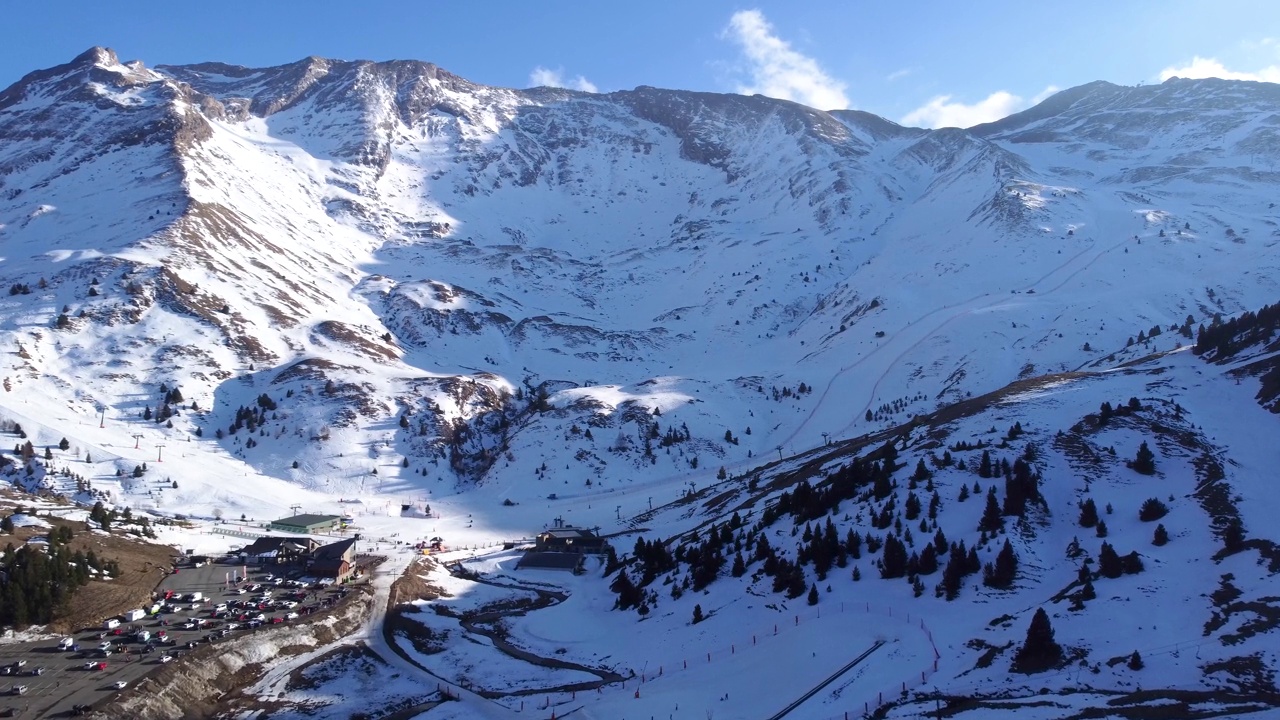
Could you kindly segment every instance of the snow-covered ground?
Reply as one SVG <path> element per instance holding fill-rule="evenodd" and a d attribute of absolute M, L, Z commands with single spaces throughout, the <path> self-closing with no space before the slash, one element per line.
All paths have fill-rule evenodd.
<path fill-rule="evenodd" d="M 22 89 L 0 111 L 0 268 L 13 291 L 0 302 L 0 341 L 8 347 L 0 419 L 15 445 L 30 440 L 38 462 L 12 479 L 78 499 L 193 521 L 193 530 L 156 526 L 162 541 L 207 554 L 242 545 L 293 510 L 352 515 L 364 550 L 393 553 L 432 536 L 498 582 L 545 583 L 568 600 L 508 621 L 511 641 L 533 652 L 644 677 L 644 685 L 540 698 L 589 717 L 673 713 L 675 704 L 728 718 L 777 710 L 882 636 L 889 642 L 791 717 L 834 718 L 902 686 L 964 692 L 1039 686 L 1007 672 L 1011 648 L 977 671 L 972 641 L 1019 644 L 1034 608 L 1049 608 L 1060 640 L 1101 668 L 1053 675 L 1053 683 L 1124 689 L 1152 676 L 1171 688 L 1230 682 L 1204 666 L 1243 653 L 1220 642 L 1250 616 L 1244 609 L 1205 635 L 1224 572 L 1246 601 L 1267 596 L 1271 580 L 1252 552 L 1214 562 L 1218 541 L 1199 502 L 1193 461 L 1207 449 L 1219 458 L 1249 536 L 1262 537 L 1280 502 L 1265 480 L 1275 463 L 1276 418 L 1253 403 L 1256 381 L 1238 385 L 1183 351 L 1123 371 L 1123 363 L 1191 343 L 1172 328 L 1276 301 L 1275 173 L 1252 168 L 1272 110 L 1263 87 L 1183 80 L 1152 88 L 1092 87 L 1073 105 L 970 132 L 880 127 L 765 99 L 641 90 L 604 96 L 481 87 L 426 66 L 308 60 L 282 69 L 144 68 L 100 50 Z M 624 554 L 637 536 L 666 540 L 732 512 L 714 494 L 762 507 L 741 478 L 769 479 L 800 467 L 826 444 L 882 430 L 1015 381 L 1087 367 L 1104 375 L 1052 379 L 928 435 L 916 428 L 902 448 L 901 486 L 917 460 L 962 440 L 996 441 L 1016 421 L 1028 435 L 998 452 L 1012 462 L 1028 440 L 1037 444 L 1046 510 L 1008 535 L 1022 563 L 1016 593 L 969 587 L 955 603 L 879 578 L 866 558 L 860 582 L 833 571 L 817 609 L 786 604 L 763 581 L 727 578 L 675 600 L 664 585 L 649 617 L 614 611 L 606 579 L 512 570 L 512 555 L 488 553 L 562 520 L 612 533 Z M 1105 507 L 1110 544 L 1142 553 L 1145 573 L 1097 583 L 1099 599 L 1074 612 L 1051 599 L 1075 578 L 1080 561 L 1065 554 L 1074 537 L 1094 557 L 1102 541 L 1071 521 L 1086 494 Z M 578 681 L 575 671 L 534 670 L 455 628 L 445 653 L 414 658 L 447 679 L 527 688 Z M 1057 439 L 1087 414 L 1135 396 L 1151 417 L 1196 442 L 1122 423 L 1085 435 L 1088 463 Z M 975 547 L 983 497 L 956 499 L 973 474 L 936 467 L 946 537 Z M 435 576 L 459 613 L 529 595 Z M 1167 502 L 1170 544 L 1155 549 L 1136 509 L 1149 496 Z M 1124 466 L 1144 439 L 1157 451 L 1159 474 L 1141 478 Z M 841 531 L 870 532 L 870 505 L 831 516 Z M 1105 661 L 1137 650 L 1148 660 L 1144 677 Z M 50 131 L 40 142 L 15 138 L 37 119 Z M 102 145 L 58 133 L 136 140 Z M 407 661 L 383 658 L 405 676 L 420 671 Z M 881 610 L 925 618 L 927 629 Z M 1184 122 L 1187 107 L 1214 121 Z M 710 618 L 690 625 L 695 602 Z M 1129 123 L 1098 126 L 1112 112 Z M 972 468 L 978 453 L 953 451 Z"/>

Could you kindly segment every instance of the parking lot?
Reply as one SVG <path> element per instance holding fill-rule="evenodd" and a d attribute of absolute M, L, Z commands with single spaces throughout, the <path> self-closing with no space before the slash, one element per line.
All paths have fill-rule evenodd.
<path fill-rule="evenodd" d="M 0 645 L 0 673 L 6 668 L 17 674 L 0 675 L 0 717 L 42 718 L 71 716 L 76 705 L 95 705 L 122 692 L 130 692 L 144 676 L 164 663 L 164 656 L 176 661 L 195 644 L 220 642 L 263 627 L 294 621 L 337 602 L 345 591 L 335 588 L 289 586 L 287 579 L 264 580 L 274 568 L 250 569 L 250 578 L 228 588 L 227 576 L 242 573 L 242 565 L 208 564 L 202 567 L 183 566 L 163 580 L 158 592 L 173 594 L 161 612 L 113 629 L 87 628 L 70 636 L 79 649 L 61 650 L 58 640 Z M 204 597 L 198 602 L 178 601 L 198 592 Z M 137 632 L 146 631 L 151 637 L 144 643 Z M 21 695 L 10 693 L 15 686 L 25 686 Z M 225 611 L 214 612 L 223 603 L 229 604 Z M 104 643 L 111 645 L 105 653 L 101 648 Z M 254 592 L 245 588 L 260 585 Z"/>

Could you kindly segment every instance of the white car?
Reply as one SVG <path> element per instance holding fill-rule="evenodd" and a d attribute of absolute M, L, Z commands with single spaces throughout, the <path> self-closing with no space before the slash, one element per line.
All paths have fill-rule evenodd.
<path fill-rule="evenodd" d="M 114 687 L 117 689 L 124 689 L 127 685 L 127 681 L 119 680 L 114 683 Z"/>
<path fill-rule="evenodd" d="M 172 656 L 166 654 L 159 658 L 159 662 L 163 664 L 167 664 L 173 660 Z"/>
<path fill-rule="evenodd" d="M 286 619 L 290 620 L 297 619 L 300 615 L 296 612 L 290 612 L 285 615 Z"/>
<path fill-rule="evenodd" d="M 247 593 L 246 589 L 242 588 L 237 588 L 232 591 L 232 594 L 239 595 L 243 595 Z"/>

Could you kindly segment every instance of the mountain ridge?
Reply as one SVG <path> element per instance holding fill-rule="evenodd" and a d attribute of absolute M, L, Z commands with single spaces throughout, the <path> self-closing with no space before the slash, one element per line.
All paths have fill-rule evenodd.
<path fill-rule="evenodd" d="M 1209 240 L 1174 227 L 1173 215 L 1140 202 L 1154 193 L 1188 193 L 1176 185 L 1189 173 L 1115 167 L 1116 153 L 1151 152 L 1120 133 L 1109 148 L 1092 125 L 1083 131 L 1096 147 L 1080 157 L 1081 140 L 1061 141 L 1073 113 L 1128 96 L 1203 92 L 1243 97 L 1246 111 L 1271 98 L 1266 88 L 1191 82 L 1130 89 L 1099 82 L 1062 91 L 1028 111 L 971 130 L 906 128 L 861 111 L 824 112 L 767 98 L 646 88 L 598 94 L 543 88 L 516 90 L 482 87 L 422 61 L 338 61 L 315 57 L 260 70 L 216 63 L 147 68 L 95 47 L 63 66 L 30 74 L 0 95 L 0 131 L 9 150 L 0 153 L 0 193 L 9 193 L 0 238 L 12 250 L 85 254 L 64 244 L 99 225 L 81 216 L 52 228 L 71 206 L 14 195 L 66 183 L 73 199 L 88 185 L 71 177 L 90 170 L 131 146 L 151 147 L 161 155 L 136 167 L 161 168 L 147 214 L 117 206 L 120 249 L 88 251 L 85 268 L 100 266 L 112 274 L 127 303 L 80 299 L 76 329 L 98 318 L 144 318 L 154 305 L 195 321 L 196 336 L 218 339 L 232 354 L 215 362 L 204 349 L 205 376 L 243 373 L 250 365 L 323 361 L 337 368 L 390 362 L 406 377 L 423 371 L 464 376 L 508 393 L 552 378 L 581 385 L 601 374 L 600 362 L 621 369 L 623 386 L 675 372 L 733 395 L 729 378 L 762 375 L 792 386 L 809 372 L 826 379 L 844 346 L 874 346 L 879 322 L 910 324 L 931 306 L 978 303 L 951 286 L 932 286 L 922 306 L 894 304 L 885 291 L 920 276 L 906 257 L 932 257 L 936 268 L 973 281 L 976 256 L 1014 273 L 1013 291 L 1052 270 L 1056 251 L 1092 258 L 1126 213 L 1148 232 L 1166 229 L 1189 242 Z M 1034 353 L 993 374 L 959 355 L 938 357 L 916 391 L 909 379 L 887 381 L 902 393 L 958 397 L 1012 380 Z M 56 109 L 94 118 L 111 154 L 63 161 L 53 147 L 96 145 L 43 124 L 46 149 L 35 151 L 17 127 Z M 764 342 L 769 369 L 740 364 L 718 379 L 699 377 L 706 336 L 743 350 Z M 1191 195 L 1241 175 L 1201 152 Z M 1201 291 L 1182 289 L 1163 295 L 1165 321 L 1181 320 L 1182 309 L 1212 305 Z M 664 277 L 691 274 L 702 295 L 679 303 L 661 300 Z M 457 338 L 470 338 L 495 365 L 491 379 L 480 378 Z M 826 409 L 797 429 L 779 425 L 777 435 L 812 442 Z M 785 274 L 758 272 L 744 234 Z M 68 92 L 46 109 L 21 110 L 49 87 Z M 415 275 L 412 268 L 451 265 L 452 277 Z M 675 353 L 676 363 L 634 362 L 643 353 Z M 1086 220 L 1102 200 L 1112 207 L 1101 227 Z M 1238 310 L 1265 300 L 1260 292 L 1233 299 Z M 1236 144 L 1250 145 L 1269 130 L 1262 122 Z M 1149 188 L 1135 193 L 1117 184 L 1141 176 Z M 991 315 L 977 306 L 955 324 Z M 606 243 L 597 238 L 599 227 L 621 229 Z M 1049 326 L 1028 322 L 1049 347 Z M 1076 328 L 1077 349 L 1093 333 Z M 979 333 L 1006 335 L 986 322 Z M 1189 269 L 1186 249 L 1172 258 Z M 1063 182 L 1090 181 L 1087 190 Z"/>

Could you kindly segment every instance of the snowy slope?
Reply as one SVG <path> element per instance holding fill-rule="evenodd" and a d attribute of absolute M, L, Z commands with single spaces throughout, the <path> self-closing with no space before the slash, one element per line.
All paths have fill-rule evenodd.
<path fill-rule="evenodd" d="M 526 536 L 555 517 L 617 529 L 629 518 L 767 462 L 895 425 L 1026 378 L 1084 368 L 1105 372 L 1137 357 L 1127 341 L 1158 326 L 1167 333 L 1143 347 L 1165 351 L 1189 340 L 1167 330 L 1276 301 L 1276 85 L 1203 79 L 1127 89 L 1099 82 L 1062 92 L 1029 111 L 969 131 L 908 129 L 860 112 L 827 113 L 773 99 L 640 88 L 607 94 L 483 87 L 424 62 L 353 62 L 312 58 L 272 69 L 209 64 L 150 69 L 97 47 L 65 65 L 33 73 L 0 94 L 0 273 L 12 291 L 0 301 L 0 330 L 9 353 L 0 417 L 19 423 L 37 448 L 54 447 L 47 487 L 74 493 L 77 475 L 118 503 L 168 513 L 265 519 L 300 503 L 310 512 L 354 508 L 372 532 L 447 536 L 462 545 Z M 1098 403 L 1136 396 L 1191 405 L 1172 391 L 1110 386 L 1067 407 L 1039 398 L 1023 423 L 1054 430 Z M 1272 420 L 1244 394 L 1229 403 L 1203 388 L 1200 424 L 1220 448 L 1244 405 L 1264 433 Z M 681 510 L 653 529 L 667 537 L 715 514 Z M 1064 540 L 1054 533 L 1022 548 L 1048 565 Z M 394 517 L 399 503 L 432 504 L 435 522 Z M 1166 372 L 1190 388 L 1196 362 L 1174 354 Z M 1169 558 L 1170 567 L 1208 556 L 1204 530 L 1191 554 Z M 1070 462 L 1058 457 L 1045 470 L 1070 474 Z M 947 429 L 958 438 L 993 423 Z M 183 396 L 157 420 L 173 387 Z"/>

